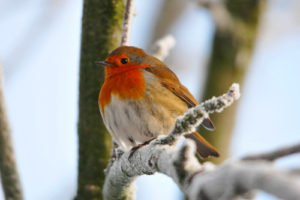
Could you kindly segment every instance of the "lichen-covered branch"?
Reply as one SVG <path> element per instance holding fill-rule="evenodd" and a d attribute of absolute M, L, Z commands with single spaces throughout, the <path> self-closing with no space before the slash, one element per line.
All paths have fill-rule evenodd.
<path fill-rule="evenodd" d="M 144 147 L 139 149 L 133 154 L 130 152 L 126 152 L 113 162 L 109 167 L 105 181 L 103 193 L 105 200 L 116 199 L 134 199 L 134 181 L 137 176 L 145 174 L 152 174 L 156 172 L 162 172 L 173 178 L 176 183 L 185 191 L 184 186 L 182 183 L 186 181 L 189 176 L 185 172 L 194 173 L 200 170 L 201 166 L 194 155 L 196 150 L 190 150 L 190 147 L 185 145 L 182 149 L 178 150 L 176 146 L 177 141 L 184 135 L 194 132 L 196 126 L 200 125 L 209 113 L 220 112 L 225 108 L 231 105 L 240 96 L 238 84 L 233 84 L 227 93 L 219 97 L 207 101 L 191 109 L 181 117 L 177 118 L 174 128 L 167 136 L 161 136 L 154 140 Z M 187 156 L 186 155 L 189 151 L 188 161 L 185 163 Z M 186 144 L 190 144 L 189 140 Z"/>
<path fill-rule="evenodd" d="M 11 132 L 6 111 L 6 107 L 4 98 L 3 87 L 3 71 L 0 63 L 0 173 L 3 190 L 5 198 L 11 200 L 22 200 L 23 196 L 20 181 L 19 176 L 15 159 L 13 147 L 11 139 Z"/>
<path fill-rule="evenodd" d="M 200 125 L 203 121 L 203 119 L 207 118 L 209 114 L 216 112 L 222 112 L 226 108 L 232 104 L 236 100 L 240 97 L 239 85 L 235 83 L 230 88 L 227 93 L 226 93 L 221 96 L 217 97 L 213 97 L 197 106 L 190 109 L 182 116 L 178 117 L 176 120 L 174 128 L 168 136 L 157 141 L 163 144 L 174 144 L 178 139 L 180 137 L 185 134 L 189 134 L 195 131 L 195 128 Z"/>
<path fill-rule="evenodd" d="M 79 106 L 78 132 L 79 152 L 78 179 L 77 200 L 102 199 L 101 193 L 104 180 L 104 170 L 107 165 L 110 156 L 111 144 L 111 137 L 107 132 L 100 115 L 97 102 L 99 91 L 104 80 L 104 68 L 97 66 L 95 62 L 101 60 L 105 60 L 109 53 L 120 45 L 121 37 L 122 21 L 124 13 L 124 0 L 85 0 L 83 8 L 81 44 L 80 67 Z"/>
<path fill-rule="evenodd" d="M 218 199 L 227 200 L 231 200 L 238 196 L 243 195 L 254 190 L 262 190 L 275 196 L 282 199 L 292 200 L 296 200 L 300 198 L 300 189 L 299 173 L 297 177 L 289 171 L 274 168 L 270 163 L 259 160 L 229 160 L 218 167 L 208 162 L 201 165 L 195 157 L 195 145 L 192 140 L 187 140 L 179 150 L 173 145 L 156 145 L 160 143 L 153 142 L 150 145 L 138 150 L 133 157 L 128 158 L 129 154 L 128 152 L 118 160 L 114 164 L 107 178 L 104 194 L 106 199 L 134 199 L 134 186 L 133 182 L 137 176 L 145 174 L 152 174 L 156 172 L 160 172 L 165 174 L 173 179 L 187 196 L 192 200 L 201 199 L 210 200 Z"/>

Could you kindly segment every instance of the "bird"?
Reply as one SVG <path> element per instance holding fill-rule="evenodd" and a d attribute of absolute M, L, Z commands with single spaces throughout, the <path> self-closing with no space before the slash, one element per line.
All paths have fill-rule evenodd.
<path fill-rule="evenodd" d="M 112 137 L 113 141 L 117 143 L 124 151 L 128 151 L 133 148 L 156 138 L 161 135 L 167 135 L 174 127 L 176 118 L 184 114 L 190 108 L 200 104 L 197 101 L 185 86 L 183 86 L 175 74 L 161 61 L 155 57 L 149 55 L 142 49 L 132 46 L 120 46 L 111 52 L 105 61 L 97 61 L 98 65 L 105 67 L 105 78 L 99 94 L 98 102 L 101 115 L 105 125 Z M 194 140 L 196 144 L 197 152 L 202 158 L 206 158 L 210 156 L 219 157 L 218 150 L 202 137 L 197 131 L 190 134 L 185 135 L 185 137 Z M 201 125 L 208 130 L 214 130 L 214 126 L 210 119 L 206 117 Z"/>

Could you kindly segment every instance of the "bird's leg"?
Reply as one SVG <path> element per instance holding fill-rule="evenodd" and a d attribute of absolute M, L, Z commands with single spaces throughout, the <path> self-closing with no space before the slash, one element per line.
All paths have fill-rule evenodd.
<path fill-rule="evenodd" d="M 137 150 L 147 145 L 156 138 L 153 138 L 149 140 L 144 142 L 145 143 L 139 144 L 137 146 L 131 147 L 133 148 L 129 151 L 131 151 L 129 156 L 129 160 Z"/>
<path fill-rule="evenodd" d="M 113 147 L 111 152 L 111 156 L 108 164 L 106 169 L 104 171 L 106 175 L 109 171 L 109 170 L 115 161 L 119 159 L 122 155 L 125 152 L 120 149 L 118 144 L 114 141 L 112 141 L 113 145 L 112 143 Z"/>
<path fill-rule="evenodd" d="M 113 161 L 117 160 L 121 157 L 124 152 L 125 151 L 123 151 L 120 149 L 118 144 L 114 141 L 113 142 L 113 146 L 111 154 L 111 160 Z"/>

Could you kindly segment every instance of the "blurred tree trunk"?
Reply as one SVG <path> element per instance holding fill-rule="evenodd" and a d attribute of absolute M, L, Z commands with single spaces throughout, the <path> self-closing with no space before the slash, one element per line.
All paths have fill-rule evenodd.
<path fill-rule="evenodd" d="M 81 46 L 80 71 L 79 117 L 78 126 L 79 152 L 78 181 L 77 200 L 102 199 L 102 186 L 104 182 L 104 170 L 107 165 L 107 162 L 110 156 L 111 144 L 111 137 L 107 132 L 103 123 L 101 117 L 98 107 L 98 94 L 104 79 L 104 69 L 96 65 L 94 61 L 104 60 L 110 51 L 119 46 L 121 37 L 121 32 L 124 7 L 124 0 L 85 0 L 83 8 Z"/>
<path fill-rule="evenodd" d="M 17 169 L 16 161 L 15 160 L 13 147 L 11 139 L 11 131 L 9 126 L 4 97 L 3 90 L 3 71 L 0 63 L 0 173 L 3 190 L 4 195 L 6 200 L 22 200 L 23 196 L 21 186 Z"/>
<path fill-rule="evenodd" d="M 213 46 L 210 61 L 208 66 L 208 70 L 206 82 L 202 99 L 204 100 L 223 93 L 233 82 L 236 82 L 242 84 L 252 57 L 253 49 L 255 44 L 260 17 L 263 13 L 266 1 L 264 0 L 225 0 L 223 10 L 229 15 L 230 21 L 229 27 L 224 27 L 224 23 L 218 21 L 218 17 L 216 20 L 217 25 L 213 41 Z M 216 129 L 213 133 L 205 130 L 201 130 L 201 134 L 211 142 L 221 153 L 221 158 L 213 159 L 214 162 L 220 163 L 228 157 L 232 131 L 233 129 L 237 104 L 235 104 L 229 109 L 225 110 L 222 114 L 210 116 L 215 125 Z M 219 13 L 211 12 L 215 15 Z"/>

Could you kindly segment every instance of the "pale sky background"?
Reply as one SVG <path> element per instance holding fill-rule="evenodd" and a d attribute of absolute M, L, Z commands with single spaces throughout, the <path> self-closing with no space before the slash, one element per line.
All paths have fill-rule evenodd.
<path fill-rule="evenodd" d="M 76 193 L 77 157 L 77 138 L 76 127 L 78 111 L 78 88 L 80 35 L 82 0 L 0 0 L 0 58 L 5 70 L 5 94 L 9 117 L 11 124 L 17 160 L 26 200 L 65 200 L 72 199 Z M 242 91 L 231 150 L 233 157 L 239 157 L 250 153 L 270 150 L 281 146 L 295 143 L 300 141 L 300 125 L 299 121 L 300 105 L 299 75 L 300 71 L 300 2 L 296 0 L 269 0 L 267 11 L 263 16 L 252 62 Z M 212 35 L 214 30 L 212 18 L 208 12 L 191 3 L 172 30 L 178 44 L 171 52 L 170 57 L 177 58 L 167 62 L 196 97 L 200 96 L 205 76 L 205 69 L 210 51 Z M 157 0 L 136 0 L 137 12 L 132 29 L 131 44 L 145 49 L 153 26 L 153 21 L 161 1 Z M 138 200 L 162 199 L 167 200 L 181 199 L 181 193 L 168 177 L 161 175 L 143 177 L 138 179 Z M 277 162 L 276 166 L 288 168 L 300 167 L 299 155 Z M 277 199 L 266 194 L 260 194 L 257 199 Z M 0 200 L 3 200 L 3 195 L 0 188 Z M 190 66 L 186 66 L 187 59 Z"/>

